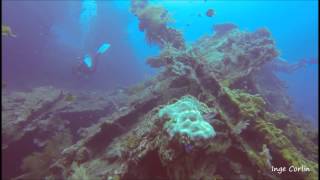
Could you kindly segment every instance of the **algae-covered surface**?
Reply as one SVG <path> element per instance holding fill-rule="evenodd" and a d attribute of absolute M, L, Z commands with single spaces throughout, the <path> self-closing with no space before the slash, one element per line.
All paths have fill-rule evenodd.
<path fill-rule="evenodd" d="M 175 21 L 169 11 L 159 4 L 155 5 L 145 0 L 131 0 L 130 11 L 138 21 L 140 31 L 144 34 L 147 44 L 159 47 L 160 52 L 146 60 L 146 64 L 159 69 L 159 73 L 151 78 L 128 87 L 107 91 L 74 90 L 51 86 L 34 87 L 27 91 L 21 90 L 9 91 L 2 87 L 2 179 L 27 180 L 31 179 L 104 180 L 230 180 L 236 179 L 249 180 L 264 179 L 268 180 L 297 179 L 315 180 L 319 178 L 318 151 L 318 131 L 304 115 L 299 113 L 293 108 L 292 99 L 287 93 L 285 85 L 275 73 L 274 68 L 293 68 L 290 64 L 276 62 L 280 53 L 270 30 L 262 28 L 250 32 L 231 23 L 216 23 L 213 27 L 214 33 L 200 37 L 192 44 L 186 42 L 182 32 L 170 25 Z M 210 18 L 214 12 L 210 9 Z"/>

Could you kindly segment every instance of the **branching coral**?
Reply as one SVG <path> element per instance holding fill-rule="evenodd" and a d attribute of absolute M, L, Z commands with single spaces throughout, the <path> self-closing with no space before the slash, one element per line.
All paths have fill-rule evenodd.
<path fill-rule="evenodd" d="M 99 159 L 95 159 L 91 161 L 83 164 L 72 163 L 71 168 L 72 172 L 71 176 L 67 177 L 68 180 L 91 180 L 106 179 L 101 177 L 100 178 L 101 173 L 106 170 L 107 163 L 104 161 Z"/>
<path fill-rule="evenodd" d="M 240 133 L 245 129 L 246 129 L 249 124 L 249 121 L 247 120 L 243 121 L 242 119 L 241 122 L 240 120 L 232 130 L 232 132 L 236 135 L 242 134 Z"/>
<path fill-rule="evenodd" d="M 70 180 L 91 180 L 92 178 L 91 176 L 90 178 L 85 167 L 81 165 L 79 167 L 78 165 L 74 163 L 72 166 L 73 171 L 72 175 L 67 179 Z"/>
<path fill-rule="evenodd" d="M 262 151 L 258 154 L 263 157 L 261 158 L 264 159 L 264 160 L 270 169 L 272 165 L 271 162 L 272 158 L 269 150 L 266 144 L 263 144 L 262 149 Z"/>

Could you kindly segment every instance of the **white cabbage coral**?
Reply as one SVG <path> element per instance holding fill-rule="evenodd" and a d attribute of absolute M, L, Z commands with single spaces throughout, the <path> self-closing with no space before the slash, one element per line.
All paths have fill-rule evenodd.
<path fill-rule="evenodd" d="M 181 98 L 181 99 L 174 103 L 166 106 L 162 108 L 159 112 L 159 116 L 162 117 L 166 115 L 171 119 L 165 123 L 164 127 L 172 138 L 175 134 L 186 135 L 192 140 L 199 139 L 206 139 L 212 137 L 214 137 L 216 133 L 214 129 L 208 122 L 203 119 L 202 113 L 209 112 L 209 108 L 204 104 L 200 102 L 195 98 L 191 96 L 185 96 Z"/>

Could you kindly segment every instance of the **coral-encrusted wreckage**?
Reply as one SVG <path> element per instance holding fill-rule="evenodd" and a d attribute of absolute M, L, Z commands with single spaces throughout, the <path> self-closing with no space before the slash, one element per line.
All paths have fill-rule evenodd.
<path fill-rule="evenodd" d="M 292 110 L 290 99 L 286 94 L 283 84 L 265 65 L 271 62 L 278 54 L 269 30 L 261 29 L 251 33 L 243 31 L 233 24 L 214 25 L 214 34 L 203 37 L 190 46 L 184 43 L 182 33 L 166 25 L 170 21 L 170 15 L 163 7 L 150 5 L 147 1 L 132 0 L 132 10 L 140 22 L 139 29 L 145 32 L 148 42 L 161 46 L 161 53 L 155 57 L 150 57 L 146 62 L 153 67 L 161 67 L 162 71 L 154 78 L 130 88 L 108 93 L 78 93 L 47 87 L 41 87 L 27 93 L 15 93 L 4 96 L 2 104 L 2 125 L 3 145 L 2 145 L 4 176 L 18 179 L 72 179 L 134 180 L 142 179 L 146 180 L 167 179 L 177 180 L 246 179 L 318 179 L 318 133 L 305 119 Z M 298 172 L 285 171 L 281 173 L 272 170 L 273 167 L 292 167 Z"/>

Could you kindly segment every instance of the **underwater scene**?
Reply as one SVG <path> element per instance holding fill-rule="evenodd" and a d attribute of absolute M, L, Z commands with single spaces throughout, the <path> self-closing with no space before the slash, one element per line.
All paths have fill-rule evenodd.
<path fill-rule="evenodd" d="M 263 1 L 167 0 L 2 0 L 2 34 L 1 38 L 2 88 L 2 129 L 2 158 L 1 179 L 10 180 L 229 180 L 319 180 L 318 77 L 318 1 L 308 0 Z"/>

